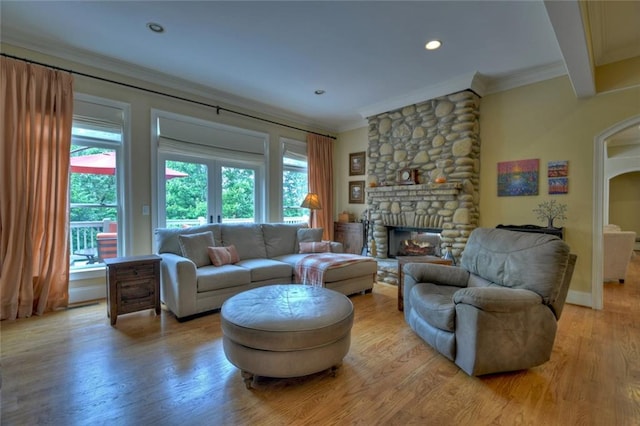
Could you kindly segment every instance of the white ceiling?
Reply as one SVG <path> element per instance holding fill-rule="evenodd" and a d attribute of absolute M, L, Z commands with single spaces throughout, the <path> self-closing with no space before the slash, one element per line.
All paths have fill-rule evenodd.
<path fill-rule="evenodd" d="M 334 132 L 362 126 L 365 117 L 470 87 L 484 94 L 568 73 L 574 79 L 566 57 L 576 43 L 576 53 L 587 45 L 553 29 L 581 26 L 576 1 L 558 2 L 562 12 L 553 12 L 556 2 L 528 1 L 307 1 L 285 2 L 259 1 L 199 2 L 177 1 L 97 1 L 93 2 L 57 1 L 33 2 L 1 0 L 0 5 L 2 42 L 11 44 L 202 95 L 226 107 L 242 107 L 324 130 Z M 424 49 L 425 42 L 433 38 L 441 39 L 444 47 L 432 53 Z M 159 22 L 167 30 L 162 34 L 154 34 L 145 27 L 148 22 Z M 640 34 L 636 39 L 606 40 L 602 51 L 612 50 L 606 43 L 622 44 L 640 40 Z M 602 27 L 611 26 L 608 18 L 597 22 Z M 323 96 L 314 95 L 316 89 L 326 90 Z M 584 80 L 589 93 L 589 75 Z"/>

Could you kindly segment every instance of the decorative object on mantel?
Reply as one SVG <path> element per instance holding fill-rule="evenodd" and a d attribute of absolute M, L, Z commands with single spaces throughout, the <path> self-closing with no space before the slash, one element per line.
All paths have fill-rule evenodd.
<path fill-rule="evenodd" d="M 567 159 L 562 161 L 548 161 L 548 193 L 552 195 L 555 194 L 568 194 L 568 163 Z"/>
<path fill-rule="evenodd" d="M 434 182 L 439 184 L 448 182 L 447 181 L 447 179 L 443 176 L 439 176 L 435 178 Z"/>
<path fill-rule="evenodd" d="M 352 153 L 349 154 L 349 176 L 361 175 L 365 175 L 366 157 L 366 152 L 362 152 Z"/>
<path fill-rule="evenodd" d="M 403 168 L 398 171 L 397 180 L 396 184 L 405 185 L 412 185 L 417 183 L 417 169 Z"/>
<path fill-rule="evenodd" d="M 536 209 L 532 209 L 538 219 L 544 222 L 546 219 L 548 228 L 554 228 L 554 220 L 558 220 L 562 221 L 567 219 L 565 214 L 567 210 L 567 205 L 565 204 L 559 203 L 555 200 L 541 202 Z"/>
<path fill-rule="evenodd" d="M 498 162 L 498 176 L 497 180 L 498 192 L 498 196 L 517 196 L 538 195 L 538 181 L 539 159 L 531 159 L 527 160 L 522 160 L 502 162 Z"/>
<path fill-rule="evenodd" d="M 364 204 L 365 186 L 365 181 L 364 180 L 360 181 L 349 181 L 349 204 Z"/>

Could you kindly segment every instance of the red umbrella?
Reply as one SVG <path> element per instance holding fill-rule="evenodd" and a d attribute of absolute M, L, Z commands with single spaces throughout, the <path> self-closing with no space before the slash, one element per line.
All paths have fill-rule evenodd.
<path fill-rule="evenodd" d="M 70 157 L 70 171 L 73 173 L 100 174 L 107 175 L 113 175 L 115 171 L 116 156 L 115 152 L 107 152 L 105 153 Z M 168 179 L 183 177 L 187 177 L 188 174 L 168 168 L 165 168 L 165 177 Z"/>

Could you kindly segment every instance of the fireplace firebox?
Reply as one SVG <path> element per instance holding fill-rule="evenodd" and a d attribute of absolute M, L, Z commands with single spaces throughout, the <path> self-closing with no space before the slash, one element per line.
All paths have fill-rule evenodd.
<path fill-rule="evenodd" d="M 408 227 L 386 226 L 387 230 L 387 248 L 388 250 L 387 257 L 392 258 L 399 256 L 419 256 L 430 255 L 441 256 L 441 238 L 440 234 L 443 229 L 435 228 L 422 228 Z"/>

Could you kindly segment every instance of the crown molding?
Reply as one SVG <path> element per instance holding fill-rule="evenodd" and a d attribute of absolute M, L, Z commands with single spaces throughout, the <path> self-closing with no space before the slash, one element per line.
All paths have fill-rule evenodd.
<path fill-rule="evenodd" d="M 512 73 L 494 77 L 487 77 L 486 94 L 496 93 L 535 83 L 562 76 L 567 74 L 566 66 L 563 61 L 559 61 L 547 65 L 531 68 Z"/>

